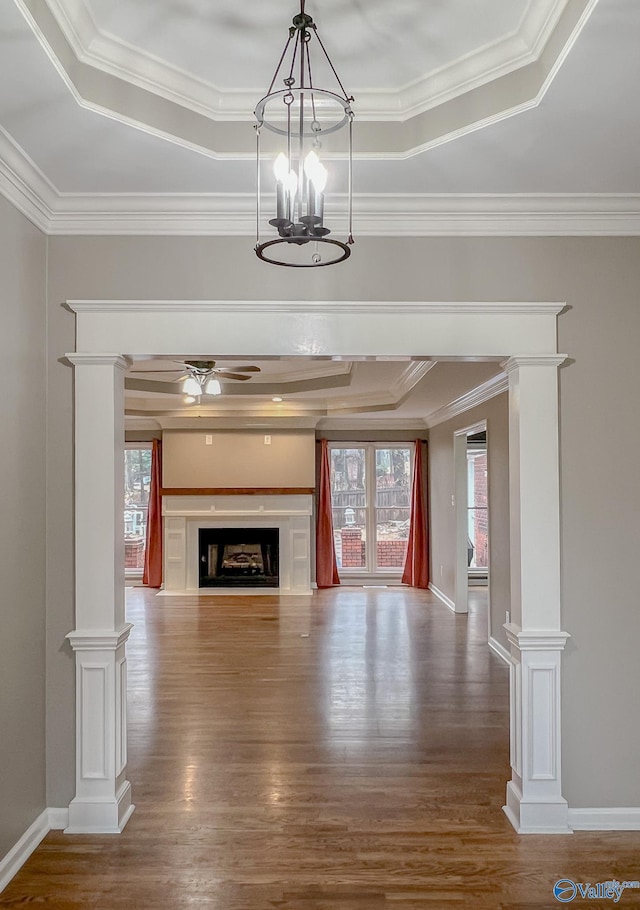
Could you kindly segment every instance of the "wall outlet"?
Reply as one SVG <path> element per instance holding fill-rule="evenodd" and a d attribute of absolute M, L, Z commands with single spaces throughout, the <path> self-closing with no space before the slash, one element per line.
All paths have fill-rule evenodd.
<path fill-rule="evenodd" d="M 208 445 L 212 445 L 213 441 L 213 439 L 212 435 L 205 435 L 205 444 Z"/>
<path fill-rule="evenodd" d="M 271 435 L 265 435 L 264 438 L 264 444 L 267 445 L 271 445 Z"/>
<path fill-rule="evenodd" d="M 442 579 L 443 575 L 443 566 L 441 563 L 440 568 L 440 576 Z"/>
<path fill-rule="evenodd" d="M 510 622 L 510 611 L 506 611 L 506 623 L 509 624 Z"/>
<path fill-rule="evenodd" d="M 455 496 L 456 495 L 452 494 L 451 499 L 451 506 L 454 507 L 455 507 Z"/>

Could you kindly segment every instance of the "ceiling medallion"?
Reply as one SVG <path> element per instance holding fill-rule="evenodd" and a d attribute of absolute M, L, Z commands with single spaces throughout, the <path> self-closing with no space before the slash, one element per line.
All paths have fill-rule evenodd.
<path fill-rule="evenodd" d="M 352 97 L 348 95 L 329 57 L 312 18 L 305 11 L 305 0 L 301 0 L 300 13 L 294 17 L 289 35 L 267 93 L 255 108 L 257 145 L 257 190 L 256 253 L 263 261 L 287 267 L 308 268 L 331 265 L 348 259 L 354 241 L 352 231 Z M 346 198 L 346 238 L 344 242 L 330 235 L 341 215 L 339 203 L 332 201 Z M 318 88 L 313 80 L 313 73 L 329 80 L 334 89 Z M 328 168 L 321 162 L 321 155 L 328 164 Z M 284 88 L 277 87 L 280 78 Z"/>

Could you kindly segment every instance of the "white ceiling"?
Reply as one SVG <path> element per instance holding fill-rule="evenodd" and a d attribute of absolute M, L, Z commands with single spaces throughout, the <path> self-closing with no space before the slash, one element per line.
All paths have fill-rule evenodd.
<path fill-rule="evenodd" d="M 640 117 L 637 93 L 640 82 L 640 2 L 634 0 L 318 0 L 306 1 L 346 87 L 355 95 L 355 234 L 359 235 L 502 234 L 640 234 Z M 246 236 L 249 257 L 254 220 L 253 106 L 269 85 L 297 0 L 246 0 L 241 4 L 210 0 L 6 0 L 0 6 L 0 191 L 47 234 L 234 234 Z M 415 364 L 351 364 L 347 373 L 311 361 L 294 365 L 306 387 L 294 391 L 289 365 L 264 363 L 264 374 L 206 405 L 206 412 L 307 419 L 313 424 L 353 420 L 354 409 L 364 419 L 424 426 L 460 408 L 458 399 L 480 387 L 479 397 L 500 387 L 498 364 L 440 364 L 418 376 Z M 180 419 L 181 396 L 150 387 L 128 391 L 129 418 L 156 422 Z M 286 401 L 278 407 L 269 399 L 279 385 Z"/>

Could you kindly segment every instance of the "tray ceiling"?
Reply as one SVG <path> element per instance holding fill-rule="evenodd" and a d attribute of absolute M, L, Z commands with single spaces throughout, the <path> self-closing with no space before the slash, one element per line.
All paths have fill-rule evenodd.
<path fill-rule="evenodd" d="M 356 232 L 360 235 L 639 233 L 640 229 L 640 172 L 637 165 L 640 130 L 636 93 L 640 77 L 640 4 L 635 0 L 451 0 L 427 4 L 418 0 L 349 0 L 307 0 L 342 76 L 356 97 Z M 192 0 L 9 0 L 0 7 L 0 191 L 45 232 L 64 234 L 200 234 L 251 235 L 255 220 L 252 108 L 271 77 L 293 8 L 279 0 L 250 0 L 242 6 Z M 356 32 L 353 46 L 344 37 Z"/>
<path fill-rule="evenodd" d="M 438 363 L 434 361 L 386 360 L 342 360 L 299 358 L 289 359 L 252 359 L 250 363 L 260 367 L 260 373 L 252 374 L 249 382 L 223 381 L 221 396 L 204 396 L 199 404 L 186 404 L 181 386 L 167 370 L 175 365 L 170 359 L 136 359 L 127 373 L 125 406 L 128 426 L 187 426 L 196 418 L 200 427 L 207 418 L 216 420 L 258 418 L 273 422 L 306 420 L 309 426 L 325 426 L 329 420 L 349 426 L 356 419 L 360 425 L 363 419 L 378 420 L 390 427 L 423 428 L 447 416 L 453 404 L 470 393 L 488 398 L 506 389 L 506 378 L 498 362 Z M 231 371 L 248 362 L 214 358 L 217 366 Z"/>

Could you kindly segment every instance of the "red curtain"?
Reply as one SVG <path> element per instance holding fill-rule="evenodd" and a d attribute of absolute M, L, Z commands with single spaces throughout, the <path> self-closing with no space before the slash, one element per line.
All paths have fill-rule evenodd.
<path fill-rule="evenodd" d="M 154 438 L 152 450 L 151 476 L 146 534 L 146 542 L 143 579 L 144 584 L 154 588 L 162 587 L 162 499 L 161 495 L 162 479 L 162 442 Z"/>
<path fill-rule="evenodd" d="M 415 447 L 411 496 L 411 506 L 409 535 L 406 559 L 401 583 L 420 588 L 428 588 L 429 580 L 429 560 L 427 515 L 424 496 L 423 445 L 421 440 L 416 440 Z"/>
<path fill-rule="evenodd" d="M 338 573 L 333 530 L 329 456 L 327 440 L 321 440 L 321 449 L 316 544 L 316 582 L 318 588 L 326 588 L 339 585 L 340 581 Z"/>

